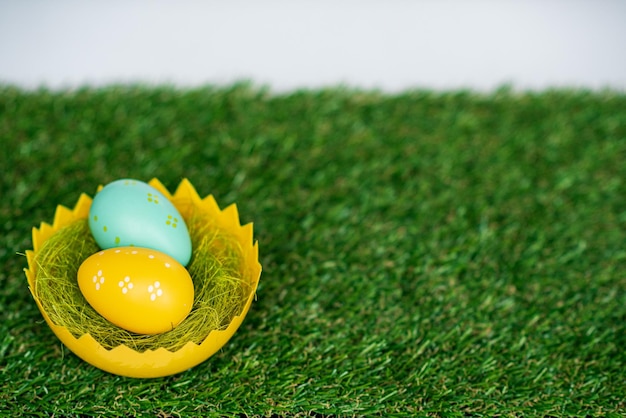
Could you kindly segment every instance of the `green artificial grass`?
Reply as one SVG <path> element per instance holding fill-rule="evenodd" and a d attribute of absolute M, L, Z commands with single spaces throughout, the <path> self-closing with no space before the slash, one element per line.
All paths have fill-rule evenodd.
<path fill-rule="evenodd" d="M 300 91 L 280 95 L 246 85 L 183 90 L 167 87 L 116 86 L 68 91 L 24 91 L 8 86 L 0 87 L 0 222 L 3 244 L 0 248 L 0 416 L 320 416 L 622 416 L 626 409 L 626 95 L 620 92 L 551 90 L 531 93 L 502 89 L 491 93 L 410 91 L 394 94 L 344 89 Z M 242 222 L 253 222 L 263 270 L 255 302 L 240 329 L 220 352 L 195 368 L 174 376 L 146 380 L 117 377 L 90 366 L 65 349 L 45 324 L 26 286 L 24 251 L 31 248 L 31 228 L 52 220 L 57 203 L 72 207 L 82 192 L 93 195 L 97 186 L 126 176 L 146 181 L 156 176 L 171 190 L 186 176 L 202 195 L 213 194 L 221 207 L 237 202 Z"/>

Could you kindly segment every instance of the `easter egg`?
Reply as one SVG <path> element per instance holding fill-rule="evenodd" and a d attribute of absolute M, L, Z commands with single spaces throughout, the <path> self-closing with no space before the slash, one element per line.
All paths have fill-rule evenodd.
<path fill-rule="evenodd" d="M 169 255 L 174 258 L 185 267 L 191 258 L 192 250 L 191 238 L 184 220 L 174 205 L 160 192 L 146 183 L 131 179 L 121 179 L 108 184 L 95 195 L 89 213 L 89 228 L 97 243 L 102 249 L 106 249 L 124 246 L 133 246 L 151 248 Z"/>
<path fill-rule="evenodd" d="M 152 249 L 133 247 L 121 247 L 99 251 L 83 261 L 78 270 L 78 284 L 81 292 L 89 304 L 101 315 L 110 322 L 129 331 L 141 334 L 155 334 L 172 330 L 188 315 L 192 307 L 194 298 L 194 289 L 192 280 L 187 270 L 172 257 Z"/>

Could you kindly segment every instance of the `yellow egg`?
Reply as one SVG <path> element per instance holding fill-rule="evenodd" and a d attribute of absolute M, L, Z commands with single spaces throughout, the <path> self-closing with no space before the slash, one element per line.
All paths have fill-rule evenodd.
<path fill-rule="evenodd" d="M 112 323 L 129 331 L 141 334 L 155 334 L 172 330 L 188 315 L 193 305 L 194 293 L 193 282 L 187 270 L 173 258 L 156 250 L 136 247 L 119 247 L 101 251 L 87 258 L 80 266 L 78 272 L 78 283 L 81 291 L 87 301 L 99 314 Z"/>

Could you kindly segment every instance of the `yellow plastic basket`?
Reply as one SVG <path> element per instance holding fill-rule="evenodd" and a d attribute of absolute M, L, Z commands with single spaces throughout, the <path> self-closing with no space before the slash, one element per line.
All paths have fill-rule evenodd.
<path fill-rule="evenodd" d="M 245 317 L 255 296 L 261 273 L 261 265 L 258 260 L 258 243 L 253 241 L 253 224 L 240 225 L 237 208 L 234 204 L 221 211 L 212 195 L 201 199 L 192 184 L 186 179 L 182 180 L 173 195 L 155 178 L 148 183 L 157 189 L 172 201 L 183 217 L 188 217 L 191 210 L 199 209 L 214 219 L 217 226 L 232 234 L 242 248 L 242 254 L 246 275 L 244 279 L 250 285 L 251 291 L 241 313 L 233 318 L 226 329 L 212 331 L 200 345 L 190 341 L 180 349 L 173 352 L 163 348 L 139 352 L 125 345 L 121 345 L 107 350 L 88 333 L 76 338 L 64 327 L 53 323 L 34 290 L 37 270 L 35 259 L 37 252 L 56 231 L 78 220 L 87 218 L 92 201 L 88 195 L 82 194 L 72 210 L 60 205 L 57 207 L 52 225 L 42 222 L 39 228 L 32 228 L 33 249 L 26 251 L 28 266 L 25 270 L 30 290 L 45 320 L 57 337 L 76 355 L 94 366 L 111 373 L 129 377 L 142 378 L 159 377 L 178 373 L 193 367 L 206 360 L 224 346 L 237 330 Z"/>

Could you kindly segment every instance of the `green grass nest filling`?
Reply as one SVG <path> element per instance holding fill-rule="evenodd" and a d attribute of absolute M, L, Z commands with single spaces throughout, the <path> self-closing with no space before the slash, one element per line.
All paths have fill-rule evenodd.
<path fill-rule="evenodd" d="M 86 258 L 100 250 L 91 234 L 86 219 L 76 221 L 54 233 L 43 245 L 36 255 L 37 268 L 35 282 L 35 294 L 53 323 L 65 327 L 76 338 L 88 333 L 105 348 L 110 349 L 122 344 L 141 352 L 162 347 L 172 351 L 178 350 L 191 341 L 199 345 L 213 330 L 226 329 L 233 317 L 241 313 L 251 291 L 251 285 L 245 278 L 245 266 L 240 245 L 232 235 L 216 226 L 208 216 L 195 213 L 186 220 L 192 241 L 193 255 L 187 268 L 192 278 L 194 286 L 194 304 L 190 313 L 175 329 L 164 333 L 151 335 L 135 334 L 112 324 L 94 310 L 84 298 L 78 286 L 77 277 L 78 268 Z"/>

